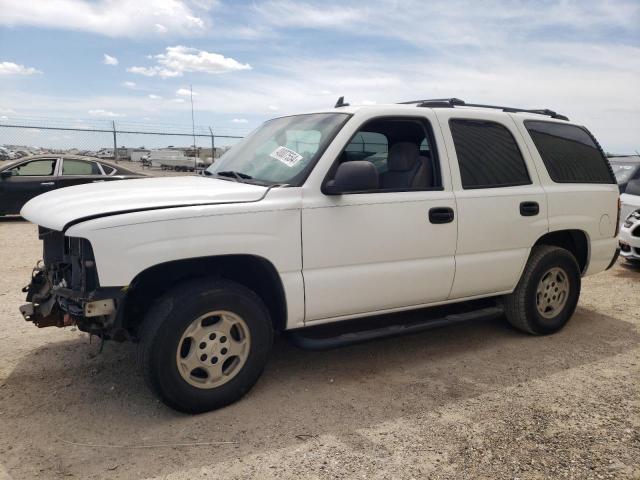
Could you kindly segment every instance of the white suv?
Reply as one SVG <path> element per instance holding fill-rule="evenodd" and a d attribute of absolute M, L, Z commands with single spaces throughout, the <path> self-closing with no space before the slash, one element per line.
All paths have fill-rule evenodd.
<path fill-rule="evenodd" d="M 378 336 L 414 331 L 458 320 L 504 313 L 514 327 L 532 334 L 549 334 L 562 328 L 574 312 L 580 293 L 581 277 L 608 269 L 617 256 L 618 190 L 610 167 L 596 141 L 586 129 L 549 110 L 529 110 L 466 104 L 458 99 L 411 102 L 407 104 L 351 107 L 340 100 L 333 110 L 271 119 L 233 148 L 201 176 L 136 180 L 64 188 L 32 199 L 22 210 L 22 216 L 40 226 L 44 256 L 26 290 L 28 303 L 20 308 L 25 318 L 41 327 L 72 325 L 106 339 L 139 341 L 139 361 L 148 383 L 165 403 L 184 412 L 200 412 L 223 406 L 243 396 L 257 380 L 268 358 L 274 332 L 287 330 L 300 344 L 314 347 L 335 346 Z M 405 316 L 379 316 L 388 313 L 434 306 L 408 324 L 398 324 Z M 345 321 L 375 316 L 369 323 Z"/>

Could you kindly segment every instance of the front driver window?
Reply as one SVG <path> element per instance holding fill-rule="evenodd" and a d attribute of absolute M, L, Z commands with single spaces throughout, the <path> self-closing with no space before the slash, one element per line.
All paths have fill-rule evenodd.
<path fill-rule="evenodd" d="M 54 173 L 56 163 L 56 159 L 44 159 L 40 160 L 36 160 L 24 163 L 11 169 L 12 175 L 17 176 L 52 176 Z"/>
<path fill-rule="evenodd" d="M 441 187 L 440 172 L 436 152 L 431 147 L 433 143 L 431 129 L 426 119 L 384 117 L 367 122 L 352 138 L 339 157 L 339 163 L 364 160 L 373 163 L 379 175 L 379 186 L 376 191 L 426 190 Z"/>

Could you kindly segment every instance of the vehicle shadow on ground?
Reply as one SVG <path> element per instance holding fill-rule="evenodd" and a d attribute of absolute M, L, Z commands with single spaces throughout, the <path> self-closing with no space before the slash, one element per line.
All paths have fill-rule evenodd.
<path fill-rule="evenodd" d="M 0 216 L 0 224 L 6 223 L 9 224 L 27 222 L 23 217 L 16 215 L 12 215 L 8 216 Z"/>
<path fill-rule="evenodd" d="M 629 262 L 625 260 L 620 260 L 619 264 L 622 268 L 614 270 L 613 273 L 619 277 L 628 278 L 640 279 L 640 262 Z"/>
<path fill-rule="evenodd" d="M 508 327 L 503 319 L 471 322 L 403 337 L 384 339 L 351 347 L 319 352 L 298 350 L 280 337 L 275 343 L 272 358 L 258 384 L 242 401 L 218 411 L 196 416 L 175 413 L 156 400 L 143 383 L 135 365 L 135 346 L 127 344 L 107 344 L 102 354 L 97 355 L 98 347 L 72 331 L 73 340 L 48 344 L 29 353 L 18 363 L 0 390 L 0 405 L 7 444 L 14 445 L 11 451 L 0 452 L 11 474 L 18 478 L 29 478 L 35 470 L 56 472 L 60 467 L 77 478 L 106 475 L 111 464 L 119 465 L 118 474 L 152 476 L 205 465 L 232 458 L 287 447 L 302 442 L 297 436 L 331 434 L 344 439 L 361 429 L 407 415 L 424 413 L 465 399 L 537 379 L 623 353 L 637 346 L 640 336 L 632 324 L 585 309 L 578 309 L 570 324 L 558 334 L 545 337 L 526 336 Z M 80 443 L 101 444 L 143 444 L 236 441 L 236 445 L 200 448 L 120 450 L 67 445 L 61 439 Z M 159 455 L 172 459 L 163 469 L 153 461 Z M 34 459 L 27 466 L 23 459 Z M 406 315 L 420 316 L 418 311 Z"/>

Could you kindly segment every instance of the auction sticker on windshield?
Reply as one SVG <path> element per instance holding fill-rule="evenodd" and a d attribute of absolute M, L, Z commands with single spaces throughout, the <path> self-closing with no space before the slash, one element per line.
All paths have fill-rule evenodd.
<path fill-rule="evenodd" d="M 303 157 L 303 156 L 294 151 L 283 146 L 280 146 L 270 154 L 270 157 L 280 161 L 286 165 L 292 167 L 296 165 Z"/>

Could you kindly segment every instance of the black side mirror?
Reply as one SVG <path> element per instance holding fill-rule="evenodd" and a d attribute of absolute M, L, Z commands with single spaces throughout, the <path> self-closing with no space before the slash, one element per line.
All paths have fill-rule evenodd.
<path fill-rule="evenodd" d="M 1 172 L 0 173 L 0 178 L 5 179 L 6 179 L 12 176 L 13 175 L 13 171 L 11 170 L 5 170 Z"/>
<path fill-rule="evenodd" d="M 349 161 L 340 164 L 337 169 L 333 180 L 328 181 L 324 186 L 323 193 L 330 195 L 337 195 L 345 193 L 354 193 L 379 189 L 379 176 L 376 168 L 370 161 L 363 160 L 361 161 Z"/>

